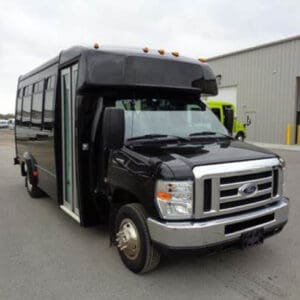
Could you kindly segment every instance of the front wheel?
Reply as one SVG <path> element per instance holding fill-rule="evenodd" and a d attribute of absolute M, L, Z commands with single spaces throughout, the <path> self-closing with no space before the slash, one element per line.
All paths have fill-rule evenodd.
<path fill-rule="evenodd" d="M 145 210 L 139 203 L 133 203 L 122 206 L 117 213 L 115 225 L 116 241 L 119 253 L 122 260 L 126 267 L 135 273 L 145 273 L 150 271 L 157 267 L 160 261 L 160 254 L 151 241 L 146 221 L 147 217 Z"/>
<path fill-rule="evenodd" d="M 244 141 L 245 137 L 246 136 L 242 133 L 240 132 L 236 135 L 236 139 L 239 141 Z"/>

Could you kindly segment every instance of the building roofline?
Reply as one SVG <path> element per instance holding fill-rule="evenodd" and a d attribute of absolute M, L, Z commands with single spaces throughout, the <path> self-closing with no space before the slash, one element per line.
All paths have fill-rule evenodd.
<path fill-rule="evenodd" d="M 256 50 L 284 43 L 296 40 L 300 40 L 300 35 L 295 35 L 297 36 L 294 36 L 271 42 L 266 43 L 259 45 L 239 50 L 236 51 L 223 54 L 214 56 L 206 59 L 207 62 L 222 58 L 239 54 Z"/>

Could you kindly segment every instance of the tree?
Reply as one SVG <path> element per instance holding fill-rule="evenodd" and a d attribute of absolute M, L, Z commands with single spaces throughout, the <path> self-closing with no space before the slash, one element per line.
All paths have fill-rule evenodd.
<path fill-rule="evenodd" d="M 10 119 L 11 119 L 15 118 L 14 114 L 0 114 L 0 119 L 7 119 L 5 120 Z"/>

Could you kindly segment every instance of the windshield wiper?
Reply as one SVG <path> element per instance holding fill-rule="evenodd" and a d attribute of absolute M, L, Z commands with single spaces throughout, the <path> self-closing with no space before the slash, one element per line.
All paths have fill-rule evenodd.
<path fill-rule="evenodd" d="M 127 139 L 127 141 L 139 140 L 143 139 L 147 139 L 162 138 L 167 137 L 167 135 L 161 134 L 147 134 L 143 135 L 130 138 Z"/>
<path fill-rule="evenodd" d="M 149 139 L 162 138 L 166 138 L 171 137 L 169 138 L 174 138 L 181 141 L 190 142 L 190 139 L 174 135 L 160 134 L 145 134 L 147 135 L 135 136 L 137 137 L 128 138 L 127 141 L 132 141 L 136 140 Z"/>
<path fill-rule="evenodd" d="M 189 134 L 190 137 L 199 136 L 205 136 L 216 135 L 220 135 L 224 137 L 226 137 L 232 139 L 233 139 L 232 136 L 224 134 L 224 133 L 217 132 L 211 131 L 203 131 L 201 132 L 197 132 Z"/>

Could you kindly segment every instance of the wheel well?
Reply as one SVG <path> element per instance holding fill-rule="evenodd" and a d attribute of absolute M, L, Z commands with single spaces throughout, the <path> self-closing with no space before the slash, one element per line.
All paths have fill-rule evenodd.
<path fill-rule="evenodd" d="M 109 222 L 110 242 L 111 246 L 114 242 L 115 228 L 115 218 L 120 207 L 126 204 L 133 203 L 139 203 L 138 198 L 131 193 L 123 189 L 117 189 L 113 192 L 112 199 L 110 205 Z"/>

